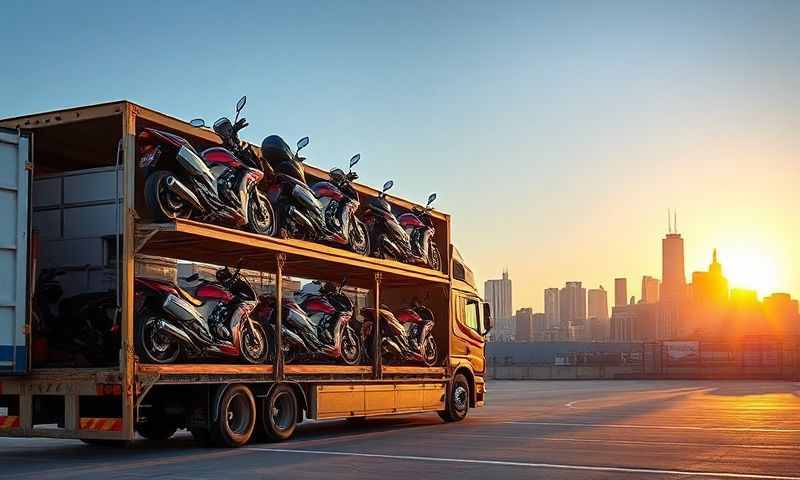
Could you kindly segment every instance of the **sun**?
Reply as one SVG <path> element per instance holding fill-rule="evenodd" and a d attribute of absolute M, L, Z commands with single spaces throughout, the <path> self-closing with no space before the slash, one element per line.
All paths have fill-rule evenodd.
<path fill-rule="evenodd" d="M 763 250 L 750 247 L 740 246 L 720 250 L 720 261 L 723 266 L 724 275 L 728 278 L 731 288 L 745 288 L 757 291 L 760 297 L 775 292 L 778 286 L 778 270 L 776 260 Z"/>

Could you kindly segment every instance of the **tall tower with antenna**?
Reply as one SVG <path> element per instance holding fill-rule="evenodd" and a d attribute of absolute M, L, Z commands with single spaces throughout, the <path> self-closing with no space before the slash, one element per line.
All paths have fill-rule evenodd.
<path fill-rule="evenodd" d="M 684 242 L 677 228 L 677 212 L 668 210 L 668 232 L 662 240 L 662 280 L 660 298 L 660 336 L 665 339 L 676 335 L 678 331 L 678 317 L 679 309 L 685 298 L 686 288 L 684 257 Z"/>

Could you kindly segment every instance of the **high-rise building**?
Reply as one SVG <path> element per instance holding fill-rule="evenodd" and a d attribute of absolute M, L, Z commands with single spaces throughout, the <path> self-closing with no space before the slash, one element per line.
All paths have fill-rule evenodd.
<path fill-rule="evenodd" d="M 549 327 L 544 313 L 534 313 L 532 317 L 532 322 L 533 340 L 542 340 L 546 338 Z"/>
<path fill-rule="evenodd" d="M 565 285 L 559 292 L 559 311 L 561 324 L 565 325 L 571 322 L 586 320 L 586 289 L 582 287 L 582 283 L 578 281 L 568 281 Z"/>
<path fill-rule="evenodd" d="M 588 318 L 595 318 L 601 320 L 608 320 L 608 306 L 607 293 L 601 285 L 598 289 L 588 289 Z"/>
<path fill-rule="evenodd" d="M 501 279 L 486 280 L 484 287 L 484 298 L 490 304 L 492 313 L 495 320 L 495 328 L 492 337 L 498 340 L 510 340 L 514 334 L 512 303 L 512 283 L 507 271 L 503 271 Z"/>
<path fill-rule="evenodd" d="M 628 301 L 627 292 L 627 282 L 626 278 L 615 278 L 614 282 L 615 292 L 615 301 L 614 306 L 622 306 L 627 305 Z"/>
<path fill-rule="evenodd" d="M 684 262 L 684 242 L 676 227 L 676 217 L 670 219 L 668 214 L 668 233 L 662 241 L 662 281 L 660 295 L 658 321 L 658 339 L 673 338 L 679 334 L 688 332 L 687 326 L 681 324 L 681 309 L 686 297 L 686 286 Z"/>
<path fill-rule="evenodd" d="M 792 300 L 788 293 L 773 293 L 763 299 L 764 318 L 770 334 L 785 335 L 800 335 L 800 314 L 798 311 L 798 300 Z"/>
<path fill-rule="evenodd" d="M 640 303 L 631 305 L 615 306 L 612 310 L 612 315 L 610 321 L 610 339 L 613 341 L 653 341 L 659 339 L 658 314 L 658 304 L 651 304 Z"/>
<path fill-rule="evenodd" d="M 533 318 L 534 316 L 532 308 L 521 308 L 515 314 L 515 331 L 514 340 L 520 342 L 527 342 L 532 340 L 534 333 Z"/>
<path fill-rule="evenodd" d="M 707 272 L 693 272 L 692 277 L 692 286 L 691 290 L 692 302 L 696 305 L 721 306 L 725 306 L 729 298 L 728 285 L 727 279 L 723 276 L 721 264 L 717 261 L 717 252 L 714 248 L 712 255 L 712 261 Z"/>
<path fill-rule="evenodd" d="M 641 290 L 641 303 L 648 303 L 646 304 L 658 303 L 660 298 L 660 283 L 659 279 L 649 276 L 643 276 Z"/>
<path fill-rule="evenodd" d="M 559 325 L 561 320 L 560 317 L 559 288 L 548 288 L 544 290 L 544 313 L 547 324 L 547 328 L 555 327 Z"/>
<path fill-rule="evenodd" d="M 665 302 L 671 304 L 679 304 L 684 300 L 686 285 L 684 262 L 684 243 L 674 224 L 671 223 L 669 232 L 662 241 L 662 282 L 660 296 L 661 302 Z"/>

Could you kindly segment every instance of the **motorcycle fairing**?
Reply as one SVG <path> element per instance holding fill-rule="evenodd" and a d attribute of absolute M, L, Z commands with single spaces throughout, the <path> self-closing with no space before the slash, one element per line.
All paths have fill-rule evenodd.
<path fill-rule="evenodd" d="M 333 184 L 325 181 L 315 183 L 312 187 L 314 193 L 317 198 L 325 197 L 329 198 L 338 202 L 344 198 L 342 191 Z"/>
<path fill-rule="evenodd" d="M 427 226 L 422 222 L 418 216 L 412 213 L 404 213 L 397 217 L 397 220 L 402 227 L 406 229 L 411 228 L 422 228 Z"/>
<path fill-rule="evenodd" d="M 200 285 L 195 292 L 196 297 L 203 300 L 214 300 L 228 302 L 234 298 L 233 294 L 220 285 L 211 283 Z"/>
<path fill-rule="evenodd" d="M 212 147 L 202 151 L 202 157 L 205 162 L 211 165 L 224 165 L 233 168 L 238 168 L 247 167 L 228 149 L 221 147 Z"/>

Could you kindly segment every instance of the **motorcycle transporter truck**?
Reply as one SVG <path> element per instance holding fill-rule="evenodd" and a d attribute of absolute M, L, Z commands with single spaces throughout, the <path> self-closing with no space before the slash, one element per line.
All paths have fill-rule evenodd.
<path fill-rule="evenodd" d="M 0 120 L 0 387 L 0 436 L 74 438 L 91 444 L 126 443 L 138 437 L 164 439 L 185 428 L 199 441 L 232 447 L 242 446 L 260 432 L 273 441 L 288 439 L 301 421 L 436 412 L 446 421 L 458 421 L 486 401 L 485 337 L 491 326 L 489 306 L 479 297 L 472 273 L 452 244 L 449 215 L 433 210 L 429 213 L 436 232 L 433 241 L 443 257 L 440 270 L 363 255 L 348 250 L 299 239 L 272 237 L 189 219 L 154 220 L 144 197 L 144 176 L 138 164 L 142 155 L 136 137 L 149 128 L 182 136 L 198 148 L 221 146 L 218 134 L 126 100 Z M 297 278 L 346 283 L 363 297 L 364 307 L 380 306 L 394 312 L 412 299 L 423 301 L 436 320 L 431 332 L 440 352 L 433 365 L 389 361 L 384 354 L 365 356 L 359 364 L 287 361 L 283 354 L 270 354 L 263 363 L 247 364 L 210 359 L 161 364 L 146 362 L 136 350 L 136 278 L 161 277 L 176 281 L 176 271 L 194 264 L 238 267 L 260 272 L 275 298 L 288 297 L 286 284 Z M 388 194 L 383 196 L 397 215 L 424 207 Z M 305 164 L 305 175 L 313 181 L 331 181 L 328 172 Z M 364 198 L 377 198 L 382 192 L 355 182 L 351 186 Z M 97 313 L 80 313 L 95 302 L 104 306 L 102 328 L 95 325 Z M 271 352 L 283 352 L 283 334 L 271 337 Z M 105 299 L 68 302 L 46 297 L 54 291 L 73 299 Z M 281 332 L 282 302 L 276 302 L 276 332 Z M 372 352 L 380 352 L 380 335 L 372 335 Z M 107 356 L 96 355 L 98 334 Z M 42 271 L 59 273 L 50 277 L 42 283 Z M 380 317 L 371 328 L 380 333 Z"/>

